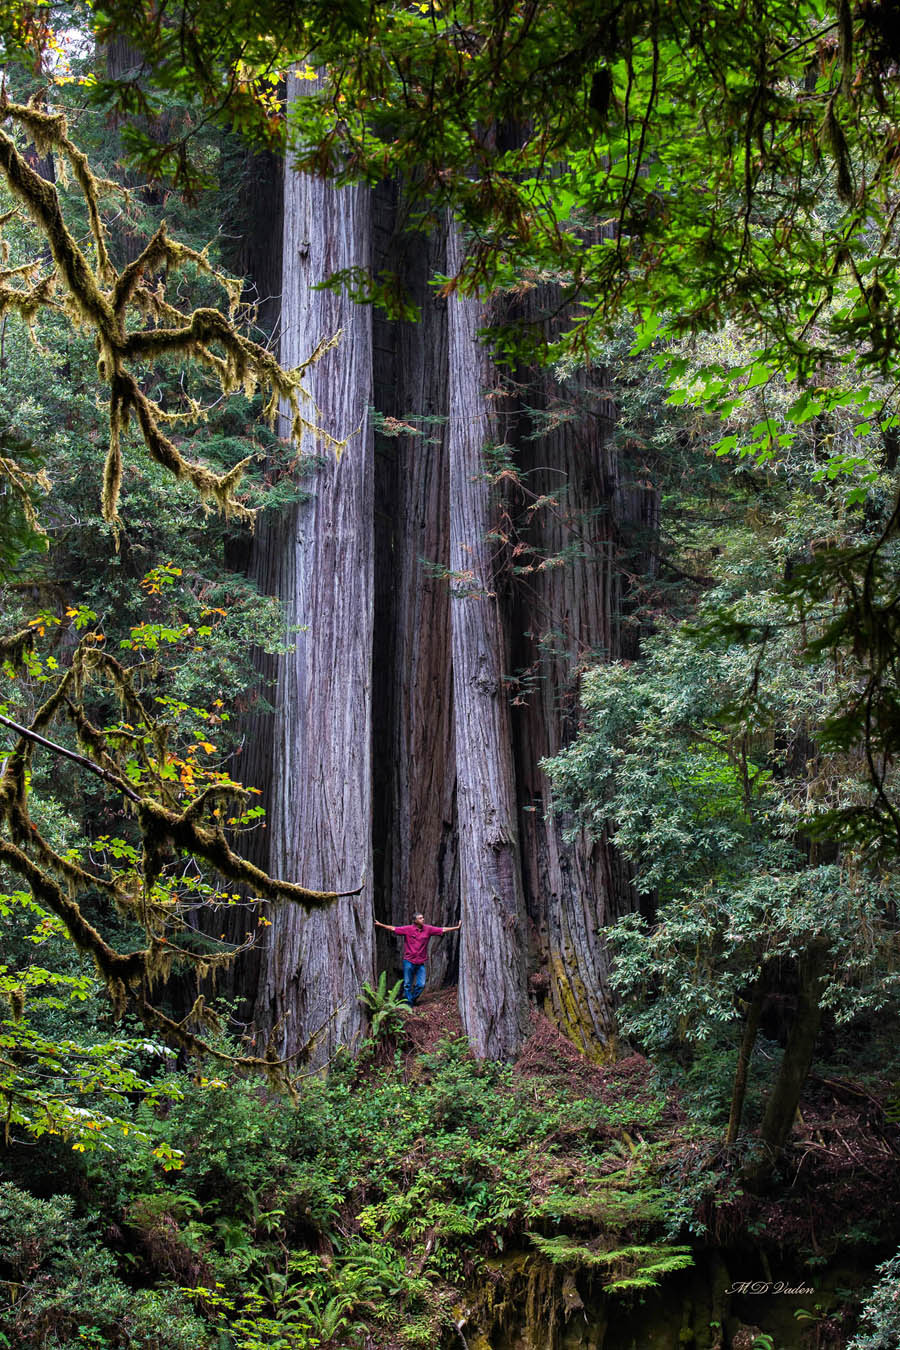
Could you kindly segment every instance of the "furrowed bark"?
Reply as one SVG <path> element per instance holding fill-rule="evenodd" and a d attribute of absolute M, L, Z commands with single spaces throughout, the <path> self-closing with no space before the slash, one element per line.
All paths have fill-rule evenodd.
<path fill-rule="evenodd" d="M 495 437 L 485 399 L 492 382 L 491 361 L 475 335 L 485 316 L 478 300 L 454 295 L 449 302 L 449 336 L 451 613 L 461 892 L 459 1004 L 464 1027 L 477 1056 L 494 1059 L 513 1058 L 528 1032 L 525 917 L 516 822 L 516 800 L 508 703 L 503 683 L 505 652 L 489 536 L 495 522 L 491 487 L 485 475 L 484 450 Z M 464 246 L 455 228 L 448 243 L 448 272 L 455 273 L 461 265 Z"/>
<path fill-rule="evenodd" d="M 548 1015 L 579 1048 L 596 1059 L 615 1054 L 614 1008 L 609 985 L 609 955 L 599 930 L 637 905 L 627 870 L 611 844 L 580 831 L 572 840 L 564 837 L 572 822 L 554 812 L 550 782 L 540 761 L 556 754 L 576 735 L 580 717 L 579 684 L 586 662 L 632 655 L 634 645 L 623 625 L 628 575 L 647 571 L 656 527 L 657 498 L 653 489 L 633 484 L 611 439 L 614 408 L 602 388 L 602 373 L 593 372 L 593 393 L 584 377 L 559 385 L 549 371 L 528 371 L 526 398 L 542 417 L 543 432 L 519 437 L 517 469 L 528 494 L 523 505 L 542 500 L 517 538 L 527 547 L 517 558 L 523 569 L 515 583 L 512 669 L 522 673 L 523 687 L 512 709 L 524 885 L 539 969 L 534 983 Z"/>
<path fill-rule="evenodd" d="M 776 1079 L 769 1096 L 760 1129 L 760 1137 L 767 1154 L 756 1170 L 756 1180 L 764 1179 L 783 1150 L 789 1138 L 799 1103 L 812 1063 L 815 1046 L 822 1020 L 822 993 L 827 965 L 824 947 L 815 947 L 803 954 L 799 961 L 799 988 L 796 1012 Z"/>
<path fill-rule="evenodd" d="M 286 367 L 299 363 L 320 339 L 342 329 L 342 344 L 308 373 L 308 384 L 320 412 L 319 425 L 338 438 L 353 437 L 339 462 L 306 437 L 301 450 L 321 457 L 306 481 L 311 498 L 290 511 L 270 546 L 290 630 L 299 625 L 292 654 L 279 659 L 269 825 L 269 861 L 284 876 L 344 879 L 349 887 L 366 878 L 361 895 L 340 901 L 328 914 L 273 913 L 261 963 L 254 1018 L 258 1041 L 270 1038 L 280 1056 L 298 1051 L 319 1033 L 311 1052 L 313 1062 L 324 1062 L 339 1045 L 354 1046 L 363 1029 L 357 994 L 372 972 L 371 747 L 370 703 L 373 573 L 373 463 L 368 409 L 371 403 L 371 309 L 354 305 L 343 295 L 311 288 L 344 267 L 369 267 L 371 252 L 371 193 L 363 186 L 336 188 L 286 169 L 281 361 Z M 289 77 L 288 104 L 316 87 Z"/>
<path fill-rule="evenodd" d="M 750 1064 L 758 1033 L 766 996 L 766 982 L 761 974 L 753 990 L 739 1049 L 732 1092 L 729 1117 L 725 1142 L 729 1146 L 736 1142 L 739 1134 L 749 1075 Z"/>
<path fill-rule="evenodd" d="M 429 922 L 445 926 L 456 924 L 459 914 L 449 595 L 444 573 L 449 566 L 449 474 L 447 458 L 447 305 L 427 282 L 434 273 L 446 270 L 446 240 L 443 230 L 426 237 L 403 230 L 402 185 L 379 187 L 380 209 L 376 216 L 377 265 L 397 274 L 422 313 L 420 322 L 375 320 L 375 400 L 390 432 L 400 423 L 412 430 L 376 438 L 376 654 L 374 676 L 376 853 L 382 863 L 375 902 L 384 923 L 406 924 L 413 910 L 421 908 Z M 457 939 L 455 934 L 431 943 L 428 965 L 429 988 L 456 981 Z M 396 938 L 379 932 L 378 966 L 398 973 L 401 948 Z"/>

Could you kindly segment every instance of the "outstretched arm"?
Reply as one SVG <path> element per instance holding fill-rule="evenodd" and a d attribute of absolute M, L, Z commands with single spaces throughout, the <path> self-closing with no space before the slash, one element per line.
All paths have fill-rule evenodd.
<path fill-rule="evenodd" d="M 377 920 L 373 920 L 375 926 L 379 927 L 388 931 L 396 932 L 396 928 L 394 926 L 388 925 L 381 923 Z"/>
<path fill-rule="evenodd" d="M 445 927 L 443 931 L 447 933 L 459 930 L 461 927 L 461 921 L 453 926 Z"/>

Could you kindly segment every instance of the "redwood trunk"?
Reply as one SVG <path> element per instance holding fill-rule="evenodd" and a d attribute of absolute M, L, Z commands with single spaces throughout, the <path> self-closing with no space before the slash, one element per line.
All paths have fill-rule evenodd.
<path fill-rule="evenodd" d="M 459 918 L 454 741 L 449 608 L 449 468 L 447 454 L 447 306 L 428 281 L 446 267 L 446 239 L 443 230 L 425 236 L 404 231 L 402 189 L 392 186 L 378 189 L 381 208 L 376 219 L 377 266 L 397 274 L 422 314 L 419 322 L 376 320 L 375 381 L 376 405 L 386 417 L 384 433 L 376 438 L 376 657 L 374 674 L 376 857 L 381 860 L 380 886 L 375 898 L 380 919 L 391 924 L 407 923 L 413 910 L 422 910 L 430 923 L 453 926 Z M 457 940 L 454 934 L 431 944 L 428 966 L 429 988 L 456 981 Z M 398 975 L 401 945 L 392 935 L 380 933 L 379 965 Z"/>
<path fill-rule="evenodd" d="M 525 913 L 516 822 L 516 798 L 508 703 L 503 683 L 506 655 L 489 537 L 495 524 L 493 493 L 485 474 L 484 451 L 493 438 L 486 397 L 494 382 L 490 360 L 476 333 L 484 321 L 483 308 L 476 299 L 454 296 L 449 303 L 449 447 L 450 475 L 451 616 L 461 895 L 459 1003 L 463 1024 L 476 1055 L 497 1060 L 513 1058 L 528 1031 Z M 457 272 L 463 259 L 460 235 L 452 229 L 448 249 L 448 272 Z"/>
<path fill-rule="evenodd" d="M 725 1145 L 733 1145 L 737 1140 L 741 1123 L 749 1076 L 750 1063 L 757 1038 L 766 996 L 766 982 L 764 976 L 760 974 L 753 991 L 744 1027 L 736 1065 Z"/>
<path fill-rule="evenodd" d="M 572 840 L 564 837 L 572 822 L 554 813 L 550 785 L 540 761 L 559 752 L 579 730 L 580 675 L 588 661 L 633 655 L 623 627 L 627 576 L 647 569 L 646 539 L 654 537 L 657 502 L 653 489 L 633 484 L 611 439 L 614 410 L 602 387 L 591 390 L 585 378 L 560 386 L 548 372 L 529 372 L 527 400 L 542 420 L 527 436 L 520 436 L 517 469 L 525 491 L 524 508 L 541 499 L 545 504 L 525 513 L 528 523 L 520 534 L 512 664 L 522 681 L 513 711 L 524 884 L 540 972 L 534 982 L 549 1016 L 585 1053 L 602 1059 L 615 1051 L 614 1007 L 609 986 L 609 954 L 600 929 L 637 904 L 627 870 L 611 844 L 580 831 Z"/>
<path fill-rule="evenodd" d="M 359 989 L 372 976 L 371 679 L 373 613 L 373 454 L 368 410 L 372 400 L 371 308 L 356 306 L 343 295 L 312 289 L 338 269 L 370 266 L 372 224 L 370 190 L 358 185 L 336 188 L 296 172 L 286 169 L 281 361 L 286 367 L 301 363 L 321 338 L 342 330 L 342 343 L 306 375 L 323 427 L 335 437 L 353 437 L 339 463 L 307 436 L 301 448 L 314 467 L 304 482 L 311 498 L 292 510 L 267 541 L 273 581 L 285 605 L 294 651 L 278 660 L 269 821 L 269 865 L 277 875 L 301 879 L 308 886 L 348 889 L 364 881 L 361 896 L 344 899 L 327 911 L 307 915 L 297 908 L 273 909 L 262 956 L 254 1019 L 258 1041 L 271 1039 L 279 1055 L 295 1055 L 309 1045 L 314 1063 L 327 1059 L 338 1045 L 354 1046 L 362 1031 Z M 316 89 L 289 77 L 288 102 Z"/>

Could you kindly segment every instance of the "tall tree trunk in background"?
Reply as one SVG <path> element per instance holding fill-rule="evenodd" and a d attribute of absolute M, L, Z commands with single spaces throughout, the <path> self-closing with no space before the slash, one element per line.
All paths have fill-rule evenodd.
<path fill-rule="evenodd" d="M 446 267 L 446 239 L 443 230 L 424 236 L 404 229 L 402 186 L 391 184 L 378 189 L 381 210 L 376 212 L 376 269 L 395 273 L 421 312 L 420 322 L 375 320 L 375 400 L 384 417 L 382 434 L 376 436 L 376 645 L 373 710 L 376 725 L 374 783 L 376 857 L 381 864 L 376 886 L 376 909 L 384 923 L 406 924 L 413 909 L 423 909 L 429 922 L 444 926 L 455 924 L 459 916 L 454 739 L 448 586 L 444 574 L 449 566 L 449 471 L 447 452 L 447 305 L 427 283 Z M 455 934 L 432 944 L 429 956 L 429 986 L 455 982 L 457 942 Z M 396 973 L 401 952 L 397 940 L 386 934 L 379 943 L 379 966 Z"/>
<path fill-rule="evenodd" d="M 815 1047 L 823 1017 L 822 1001 L 828 964 L 826 944 L 817 940 L 798 957 L 798 990 L 796 1010 L 778 1072 L 769 1094 L 760 1129 L 760 1139 L 763 1151 L 757 1161 L 748 1166 L 747 1175 L 758 1183 L 768 1177 L 788 1141 L 798 1109 L 801 1095 L 811 1068 Z"/>
<path fill-rule="evenodd" d="M 114 263 L 119 266 L 132 262 L 142 251 L 147 241 L 147 234 L 134 217 L 134 205 L 127 203 L 124 210 L 111 222 L 109 229 L 109 244 Z M 120 36 L 112 36 L 104 48 L 106 70 L 108 79 L 141 82 L 146 66 L 146 59 L 127 39 Z M 141 200 L 158 207 L 164 200 L 164 189 L 159 181 L 147 182 L 143 175 L 137 175 L 130 170 L 121 174 L 121 179 L 127 186 L 135 188 L 134 201 Z M 165 141 L 173 132 L 178 116 L 173 110 L 165 110 L 155 116 L 142 116 L 137 119 L 138 125 L 154 140 Z M 117 126 L 120 119 L 116 118 L 112 124 Z"/>
<path fill-rule="evenodd" d="M 357 993 L 372 973 L 371 726 L 370 702 L 373 582 L 373 455 L 368 410 L 372 400 L 371 308 L 353 305 L 344 295 L 311 288 L 340 268 L 370 266 L 372 227 L 371 193 L 364 185 L 337 188 L 288 169 L 286 173 L 281 361 L 288 367 L 303 361 L 320 339 L 342 329 L 342 343 L 307 374 L 323 428 L 338 437 L 353 436 L 339 464 L 308 437 L 301 448 L 305 454 L 322 456 L 307 480 L 311 498 L 289 512 L 267 541 L 270 585 L 284 600 L 289 626 L 299 625 L 293 653 L 279 659 L 268 835 L 269 866 L 277 875 L 295 878 L 310 886 L 349 890 L 366 877 L 362 895 L 342 900 L 329 910 L 308 915 L 295 908 L 272 909 L 261 964 L 254 1019 L 258 1042 L 271 1036 L 280 1055 L 294 1054 L 314 1037 L 313 1062 L 323 1062 L 338 1045 L 353 1045 L 362 1029 Z M 317 87 L 288 78 L 288 103 Z"/>
<path fill-rule="evenodd" d="M 451 615 L 461 894 L 459 1005 L 464 1027 L 478 1057 L 511 1059 L 527 1035 L 526 926 L 516 822 L 516 797 L 507 695 L 503 685 L 506 657 L 489 537 L 495 524 L 493 490 L 485 474 L 484 451 L 493 438 L 486 399 L 493 382 L 491 361 L 476 335 L 485 318 L 478 300 L 454 295 L 449 302 L 449 408 Z M 448 272 L 457 272 L 462 262 L 462 243 L 457 229 L 451 229 L 448 247 Z"/>
<path fill-rule="evenodd" d="M 528 372 L 527 398 L 536 415 L 530 436 L 520 436 L 517 469 L 527 494 L 524 505 L 543 502 L 526 515 L 529 522 L 519 536 L 517 603 L 514 611 L 512 664 L 522 684 L 512 707 L 524 884 L 540 967 L 533 984 L 550 1018 L 586 1053 L 598 1058 L 614 1054 L 614 1020 L 609 984 L 609 955 L 599 930 L 637 903 L 624 865 L 609 842 L 592 840 L 583 830 L 571 841 L 563 837 L 571 822 L 553 813 L 550 785 L 540 760 L 556 754 L 578 731 L 580 673 L 587 659 L 612 659 L 628 654 L 622 624 L 627 575 L 646 569 L 648 559 L 637 556 L 655 532 L 656 496 L 652 490 L 628 484 L 620 455 L 610 441 L 614 411 L 596 371 L 594 393 L 584 377 L 561 388 L 550 372 Z"/>
<path fill-rule="evenodd" d="M 279 324 L 282 267 L 284 188 L 284 162 L 272 152 L 255 150 L 236 138 L 229 137 L 222 149 L 224 175 L 227 187 L 223 192 L 221 216 L 223 223 L 222 256 L 226 266 L 236 275 L 247 279 L 246 301 L 255 306 L 257 327 L 252 336 L 262 343 L 273 342 Z"/>
<path fill-rule="evenodd" d="M 243 299 L 257 311 L 251 337 L 277 353 L 280 326 L 283 261 L 284 161 L 270 151 L 256 151 L 234 136 L 225 138 L 222 150 L 222 172 L 228 187 L 221 194 L 222 243 L 221 248 L 224 267 L 247 282 Z M 268 534 L 269 521 L 266 512 L 259 518 L 256 538 L 245 529 L 233 529 L 226 537 L 226 564 L 233 570 L 247 572 L 258 581 L 259 561 L 263 561 L 263 580 L 268 565 L 260 544 Z M 247 732 L 241 771 L 254 783 L 268 782 L 271 765 L 271 718 L 250 715 L 245 719 Z M 259 666 L 265 689 L 269 689 L 275 674 L 273 660 L 260 652 Z"/>

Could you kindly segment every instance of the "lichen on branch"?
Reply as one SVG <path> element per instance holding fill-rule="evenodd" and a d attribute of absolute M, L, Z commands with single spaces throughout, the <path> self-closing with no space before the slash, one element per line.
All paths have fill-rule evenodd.
<path fill-rule="evenodd" d="M 225 908 L 237 899 L 229 890 L 243 887 L 242 903 L 257 923 L 266 924 L 264 913 L 257 919 L 255 909 L 268 903 L 298 903 L 308 910 L 328 907 L 348 892 L 320 891 L 271 876 L 241 856 L 225 826 L 239 822 L 253 802 L 253 794 L 223 773 L 192 764 L 190 773 L 177 774 L 185 753 L 173 745 L 173 724 L 152 714 L 137 685 L 142 669 L 126 667 L 103 649 L 100 632 L 84 632 L 72 654 L 69 668 L 58 675 L 49 694 L 24 724 L 0 712 L 0 724 L 15 736 L 0 773 L 0 867 L 26 886 L 37 903 L 61 922 L 77 949 L 90 956 L 119 1016 L 130 1009 L 150 1028 L 181 1048 L 260 1070 L 289 1089 L 288 1065 L 267 1051 L 263 1056 L 230 1056 L 210 1043 L 204 1032 L 214 1026 L 214 1015 L 201 999 L 184 1021 L 175 1023 L 160 1008 L 152 992 L 177 964 L 193 970 L 199 979 L 211 978 L 257 941 L 252 927 L 240 942 L 211 942 L 201 951 L 189 943 L 198 902 Z M 54 765 L 66 762 L 99 781 L 110 798 L 105 814 L 132 817 L 119 826 L 132 842 L 119 840 L 110 854 L 102 840 L 81 855 L 78 851 L 57 852 L 33 818 L 29 806 L 35 755 L 49 754 Z M 35 659 L 33 628 L 0 639 L 0 652 L 9 673 Z M 138 940 L 123 945 L 113 909 L 137 926 Z M 97 725 L 88 711 L 89 700 L 105 710 L 105 725 Z M 201 886 L 185 884 L 185 859 Z M 109 706 L 117 707 L 119 716 L 109 720 Z"/>
<path fill-rule="evenodd" d="M 38 236 L 35 259 L 0 272 L 0 314 L 15 312 L 32 328 L 43 309 L 60 309 L 76 327 L 93 334 L 98 351 L 97 376 L 109 389 L 109 440 L 102 480 L 102 509 L 105 520 L 116 529 L 123 468 L 123 439 L 133 418 L 148 454 L 176 478 L 190 483 L 203 502 L 252 526 L 255 514 L 236 495 L 249 462 L 245 459 L 221 475 L 184 455 L 164 428 L 184 420 L 184 414 L 165 410 L 142 390 L 141 364 L 162 356 L 177 357 L 209 372 L 223 393 L 267 391 L 265 415 L 273 422 L 281 407 L 289 410 L 292 438 L 304 433 L 339 456 L 344 445 L 318 426 L 318 412 L 303 381 L 305 371 L 338 341 L 339 334 L 322 340 L 301 366 L 285 371 L 271 353 L 239 332 L 236 320 L 242 282 L 215 269 L 206 254 L 170 238 L 164 221 L 135 260 L 118 272 L 111 261 L 101 205 L 105 196 L 125 189 L 94 174 L 85 154 L 71 141 L 64 114 L 10 101 L 0 92 L 0 181 L 30 217 Z M 70 168 L 87 208 L 91 242 L 89 252 L 81 247 L 67 223 L 58 189 L 34 170 L 15 141 L 16 128 L 45 156 L 52 155 Z M 225 312 L 206 307 L 185 314 L 166 298 L 164 279 L 190 263 L 218 283 L 225 295 Z M 33 506 L 34 491 L 50 487 L 45 476 L 28 473 L 14 460 L 0 459 L 0 472 L 20 500 L 30 526 L 40 528 Z M 16 207 L 0 216 L 0 229 L 20 213 Z M 195 404 L 191 415 L 203 416 Z"/>

